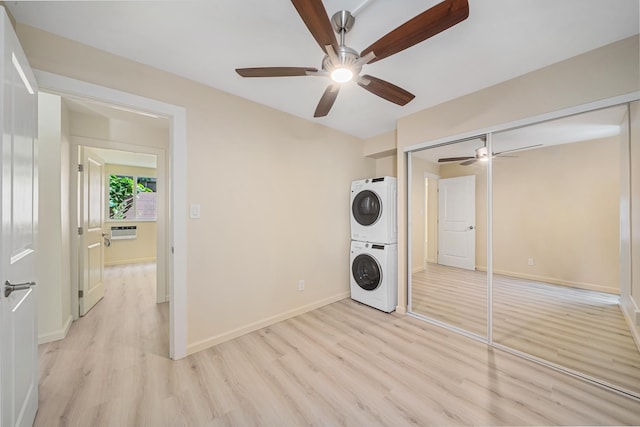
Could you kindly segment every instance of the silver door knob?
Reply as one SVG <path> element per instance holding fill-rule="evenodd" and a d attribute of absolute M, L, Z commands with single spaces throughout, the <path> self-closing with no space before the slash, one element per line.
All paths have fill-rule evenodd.
<path fill-rule="evenodd" d="M 36 285 L 35 281 L 16 284 L 12 284 L 7 280 L 5 283 L 4 296 L 8 298 L 10 294 L 15 291 L 28 289 Z"/>
<path fill-rule="evenodd" d="M 473 226 L 470 226 L 466 229 L 471 230 L 475 229 L 474 228 Z"/>

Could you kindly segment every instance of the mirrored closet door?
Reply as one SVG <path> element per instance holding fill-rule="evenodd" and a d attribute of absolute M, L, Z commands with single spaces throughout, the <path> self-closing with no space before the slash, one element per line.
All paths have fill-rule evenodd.
<path fill-rule="evenodd" d="M 640 396 L 640 354 L 620 305 L 621 297 L 631 292 L 628 281 L 622 280 L 621 239 L 621 198 L 624 182 L 630 178 L 622 165 L 628 161 L 629 121 L 627 104 L 571 116 L 410 153 L 410 250 L 411 254 L 410 311 L 419 317 L 484 338 L 491 344 L 531 357 L 609 386 Z M 464 229 L 472 226 L 475 233 L 475 253 L 461 251 Z M 461 206 L 471 203 L 475 206 L 474 224 L 466 224 Z M 463 265 L 450 261 L 450 253 L 473 256 L 473 262 Z M 473 193 L 456 189 L 465 180 L 476 181 Z M 441 238 L 448 226 L 457 232 L 449 240 Z M 490 285 L 487 280 L 488 250 L 492 267 Z M 487 231 L 491 229 L 491 247 L 487 249 Z M 449 182 L 454 184 L 454 191 L 449 192 Z M 491 183 L 488 195 L 487 182 Z"/>
<path fill-rule="evenodd" d="M 487 217 L 486 212 L 486 159 L 478 160 L 475 154 L 485 146 L 486 138 L 480 137 L 411 154 L 411 312 L 418 314 L 480 337 L 487 337 L 487 293 L 486 260 Z"/>
<path fill-rule="evenodd" d="M 629 142 L 627 106 L 623 105 L 567 117 L 493 135 L 493 150 L 500 152 L 514 146 L 531 146 L 509 158 L 495 157 L 493 164 L 493 335 L 494 342 L 567 368 L 581 374 L 640 394 L 640 356 L 620 306 L 620 213 L 622 149 Z"/>

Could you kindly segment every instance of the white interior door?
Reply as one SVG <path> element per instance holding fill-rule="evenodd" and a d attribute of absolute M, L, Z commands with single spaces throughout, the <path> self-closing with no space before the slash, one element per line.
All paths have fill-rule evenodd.
<path fill-rule="evenodd" d="M 1 197 L 2 201 L 1 218 L 2 227 L 1 248 L 2 259 L 0 297 L 0 426 L 5 427 L 24 427 L 32 425 L 37 411 L 38 399 L 37 341 L 35 269 L 37 218 L 37 165 L 36 160 L 37 120 L 37 88 L 35 80 L 4 10 L 0 7 L 3 44 L 2 84 L 1 88 L 2 106 Z M 43 277 L 42 284 L 47 282 Z"/>
<path fill-rule="evenodd" d="M 79 300 L 80 316 L 84 316 L 104 295 L 104 244 L 103 246 L 105 215 L 105 185 L 104 164 L 103 160 L 89 149 L 83 148 L 83 159 L 81 177 L 81 216 L 82 232 L 80 236 L 81 248 L 79 267 L 80 267 Z"/>
<path fill-rule="evenodd" d="M 439 180 L 438 227 L 438 264 L 473 270 L 475 269 L 475 175 Z"/>

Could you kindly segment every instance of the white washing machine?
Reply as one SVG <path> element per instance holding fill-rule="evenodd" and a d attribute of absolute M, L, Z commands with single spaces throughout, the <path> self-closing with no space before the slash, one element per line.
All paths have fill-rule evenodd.
<path fill-rule="evenodd" d="M 395 310 L 397 303 L 397 244 L 380 244 L 356 241 L 352 241 L 350 261 L 351 275 L 350 283 L 351 293 L 351 298 L 355 300 L 388 313 Z"/>
<path fill-rule="evenodd" d="M 353 181 L 351 187 L 351 240 L 388 244 L 397 243 L 397 178 L 385 176 L 377 178 Z"/>

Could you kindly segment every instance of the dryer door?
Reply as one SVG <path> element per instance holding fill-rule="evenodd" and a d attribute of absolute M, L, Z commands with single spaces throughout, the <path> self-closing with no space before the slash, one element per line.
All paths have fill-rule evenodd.
<path fill-rule="evenodd" d="M 382 271 L 379 264 L 373 256 L 366 254 L 360 254 L 354 258 L 352 265 L 352 274 L 357 284 L 363 289 L 369 291 L 375 290 L 382 283 Z"/>
<path fill-rule="evenodd" d="M 365 190 L 360 192 L 354 197 L 352 205 L 352 211 L 354 219 L 360 224 L 364 226 L 368 226 L 374 224 L 380 218 L 382 211 L 382 202 L 379 196 L 374 192 L 369 190 Z"/>

